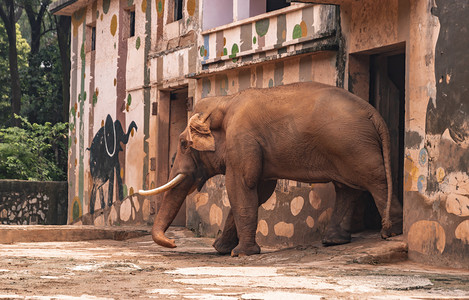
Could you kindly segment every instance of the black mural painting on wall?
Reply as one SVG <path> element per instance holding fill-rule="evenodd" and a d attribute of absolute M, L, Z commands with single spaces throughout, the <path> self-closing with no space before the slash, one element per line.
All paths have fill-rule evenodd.
<path fill-rule="evenodd" d="M 430 135 L 442 135 L 447 129 L 451 138 L 454 142 L 454 146 L 451 152 L 455 155 L 451 157 L 444 156 L 443 161 L 434 162 L 429 165 L 429 171 L 431 175 L 427 178 L 427 191 L 438 191 L 438 183 L 435 171 L 439 165 L 445 165 L 448 172 L 461 171 L 466 172 L 469 161 L 469 151 L 462 151 L 469 141 L 469 41 L 468 37 L 469 31 L 469 2 L 456 0 L 436 0 L 436 6 L 432 8 L 432 14 L 439 18 L 440 29 L 435 51 L 435 61 L 436 99 L 430 98 L 427 106 L 425 134 Z M 426 147 L 435 147 L 440 145 L 432 145 L 428 139 Z"/>
<path fill-rule="evenodd" d="M 437 90 L 436 99 L 430 99 L 427 106 L 426 125 L 426 134 L 443 134 L 446 129 L 448 129 L 450 136 L 457 144 L 461 144 L 469 139 L 469 34 L 469 5 L 466 1 L 454 0 L 436 0 L 436 7 L 432 7 L 432 14 L 439 18 L 440 26 L 440 30 L 435 51 L 435 68 L 436 86 Z"/>
<path fill-rule="evenodd" d="M 94 213 L 95 204 L 97 192 L 99 191 L 101 204 L 101 208 L 105 208 L 104 196 L 102 186 L 109 181 L 108 196 L 108 206 L 112 205 L 114 181 L 116 175 L 119 200 L 123 201 L 123 186 L 120 174 L 119 152 L 123 150 L 120 144 L 127 144 L 132 129 L 138 130 L 135 121 L 131 122 L 126 133 L 124 133 L 120 120 L 113 122 L 112 118 L 108 113 L 104 126 L 100 128 L 94 137 L 90 148 L 86 149 L 90 151 L 90 171 L 93 183 L 90 199 L 90 214 Z"/>

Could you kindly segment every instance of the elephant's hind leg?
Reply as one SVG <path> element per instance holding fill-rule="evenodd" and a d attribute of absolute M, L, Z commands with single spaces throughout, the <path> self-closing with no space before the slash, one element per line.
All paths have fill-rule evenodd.
<path fill-rule="evenodd" d="M 225 222 L 225 225 L 222 234 L 216 239 L 212 245 L 219 254 L 230 254 L 233 249 L 237 246 L 239 241 L 238 238 L 232 210 L 230 209 L 229 213 Z"/>
<path fill-rule="evenodd" d="M 346 220 L 350 220 L 352 218 L 345 218 L 346 215 L 352 213 L 354 204 L 362 192 L 362 191 L 354 189 L 340 183 L 334 182 L 336 193 L 336 200 L 334 206 L 333 212 L 330 220 L 325 232 L 325 235 L 322 241 L 323 245 L 326 246 L 338 245 L 347 243 L 351 242 L 351 233 L 344 229 L 341 225 L 342 221 Z M 345 226 L 348 228 L 351 226 Z"/>
<path fill-rule="evenodd" d="M 239 240 L 237 234 L 236 227 L 234 219 L 232 210 L 230 208 L 230 211 L 225 222 L 225 225 L 222 234 L 214 241 L 213 246 L 220 254 L 229 254 L 238 244 Z M 268 200 L 274 191 L 277 181 L 275 180 L 271 180 L 269 181 L 264 181 L 258 185 L 258 192 L 259 206 Z"/>

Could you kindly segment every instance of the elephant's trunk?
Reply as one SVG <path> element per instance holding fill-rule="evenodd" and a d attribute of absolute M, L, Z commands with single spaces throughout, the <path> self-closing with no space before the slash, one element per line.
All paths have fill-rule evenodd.
<path fill-rule="evenodd" d="M 122 138 L 122 142 L 126 145 L 129 139 L 129 135 L 131 134 L 133 128 L 135 128 L 137 131 L 137 127 L 134 121 L 132 121 L 130 125 L 128 127 L 127 133 L 124 134 Z"/>
<path fill-rule="evenodd" d="M 188 193 L 191 189 L 194 183 L 192 176 L 185 176 L 184 180 L 174 188 L 166 192 L 165 193 L 161 205 L 155 218 L 152 230 L 152 237 L 155 243 L 161 246 L 165 247 L 172 248 L 176 247 L 175 241 L 170 239 L 165 236 L 165 232 L 173 221 L 180 209 Z"/>

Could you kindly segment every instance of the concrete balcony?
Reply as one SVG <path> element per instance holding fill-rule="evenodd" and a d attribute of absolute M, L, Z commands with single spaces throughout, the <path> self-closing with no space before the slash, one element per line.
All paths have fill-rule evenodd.
<path fill-rule="evenodd" d="M 300 4 L 294 4 L 288 7 L 221 26 L 202 32 L 199 42 L 198 53 L 201 69 L 198 74 L 191 74 L 190 77 L 197 78 L 207 76 L 211 74 L 227 70 L 251 65 L 301 54 L 322 51 L 336 51 L 339 45 L 337 37 L 338 27 L 338 15 L 336 6 Z"/>

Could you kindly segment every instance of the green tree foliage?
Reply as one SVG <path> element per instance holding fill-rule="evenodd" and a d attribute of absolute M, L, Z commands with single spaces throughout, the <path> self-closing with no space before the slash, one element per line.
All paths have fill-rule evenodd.
<path fill-rule="evenodd" d="M 25 118 L 15 116 L 21 120 L 22 128 L 16 127 L 11 127 L 0 129 L 0 179 L 16 179 L 45 181 L 56 180 L 66 180 L 66 168 L 67 154 L 67 150 L 65 141 L 67 140 L 68 126 L 66 123 L 57 123 L 53 125 L 49 122 L 42 124 L 31 123 Z"/>
<path fill-rule="evenodd" d="M 52 16 L 47 9 L 52 0 L 5 0 L 0 3 L 1 14 L 0 27 L 0 105 L 0 179 L 49 180 L 66 180 L 67 160 L 67 144 L 68 124 L 63 122 L 68 119 L 70 57 L 69 59 L 70 18 Z M 14 56 L 11 49 L 16 50 Z M 16 113 L 12 119 L 12 111 Z M 22 101 L 12 101 L 18 98 Z"/>
<path fill-rule="evenodd" d="M 26 117 L 32 122 L 43 124 L 43 123 L 48 122 L 56 123 L 62 121 L 62 79 L 60 53 L 56 40 L 53 42 L 41 47 L 36 55 L 30 57 L 30 68 L 24 73 L 22 73 L 22 89 L 23 93 L 22 102 L 23 102 L 21 114 Z"/>
<path fill-rule="evenodd" d="M 6 124 L 11 114 L 11 101 L 10 103 L 11 92 L 10 79 L 8 51 L 8 47 L 9 47 L 7 34 L 4 26 L 2 22 L 0 22 L 0 82 L 3 84 L 0 84 L 0 127 Z M 18 54 L 18 66 L 20 73 L 26 73 L 28 68 L 28 60 L 30 49 L 28 42 L 21 35 L 19 24 L 16 24 L 17 42 L 16 42 Z"/>

